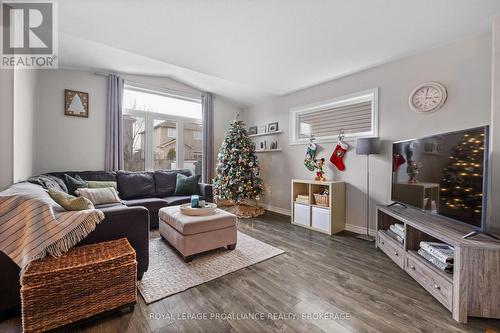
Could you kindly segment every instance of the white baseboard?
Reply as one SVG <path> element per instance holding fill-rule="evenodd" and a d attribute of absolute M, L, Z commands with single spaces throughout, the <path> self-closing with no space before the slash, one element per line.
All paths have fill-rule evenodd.
<path fill-rule="evenodd" d="M 361 234 L 366 234 L 366 227 L 355 225 L 350 224 L 346 224 L 345 226 L 345 230 L 356 233 Z M 376 231 L 373 229 L 369 229 L 369 234 L 372 236 L 376 236 Z"/>
<path fill-rule="evenodd" d="M 267 204 L 260 204 L 264 209 L 269 211 L 284 215 L 291 216 L 291 210 L 278 207 Z"/>
<path fill-rule="evenodd" d="M 266 210 L 284 215 L 291 216 L 291 210 L 286 209 L 274 206 L 267 204 L 260 204 L 260 206 L 261 206 Z M 350 224 L 346 224 L 345 226 L 345 230 L 359 234 L 365 234 L 366 232 L 366 227 Z M 368 233 L 372 236 L 376 236 L 376 232 L 374 229 L 370 229 Z"/>

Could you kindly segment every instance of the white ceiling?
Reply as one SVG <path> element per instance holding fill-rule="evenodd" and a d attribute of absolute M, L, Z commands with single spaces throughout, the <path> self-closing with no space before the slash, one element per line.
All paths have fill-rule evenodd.
<path fill-rule="evenodd" d="M 59 0 L 60 54 L 60 67 L 81 68 L 170 77 L 199 89 L 213 92 L 246 106 L 380 64 L 461 38 L 489 30 L 492 17 L 500 11 L 500 0 L 267 0 L 181 0 L 134 1 L 130 0 Z"/>

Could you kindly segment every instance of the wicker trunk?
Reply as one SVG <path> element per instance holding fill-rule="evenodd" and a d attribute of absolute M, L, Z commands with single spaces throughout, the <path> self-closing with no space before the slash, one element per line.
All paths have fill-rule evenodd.
<path fill-rule="evenodd" d="M 23 331 L 28 332 L 39 332 L 62 326 L 88 318 L 97 314 L 136 304 L 136 277 L 137 265 L 135 252 L 125 237 L 117 240 L 73 248 L 58 259 L 49 257 L 33 262 L 22 277 L 21 288 L 22 317 Z"/>

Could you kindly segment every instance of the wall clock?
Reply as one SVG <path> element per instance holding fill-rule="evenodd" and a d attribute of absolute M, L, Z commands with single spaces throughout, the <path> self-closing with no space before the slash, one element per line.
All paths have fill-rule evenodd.
<path fill-rule="evenodd" d="M 419 85 L 410 93 L 408 102 L 410 109 L 416 112 L 421 113 L 430 113 L 434 112 L 438 110 L 443 106 L 446 101 L 447 97 L 447 93 L 446 88 L 442 84 L 435 82 L 426 82 Z"/>

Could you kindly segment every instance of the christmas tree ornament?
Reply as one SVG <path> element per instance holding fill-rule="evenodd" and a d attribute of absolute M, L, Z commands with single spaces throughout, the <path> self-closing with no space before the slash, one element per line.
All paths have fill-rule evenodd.
<path fill-rule="evenodd" d="M 241 217 L 245 218 L 258 216 L 264 214 L 264 209 L 258 206 L 256 200 L 258 200 L 263 191 L 263 182 L 260 177 L 259 164 L 251 140 L 248 135 L 243 122 L 238 117 L 231 122 L 219 152 L 216 172 L 216 176 L 213 180 L 213 184 L 214 198 L 219 206 Z"/>

